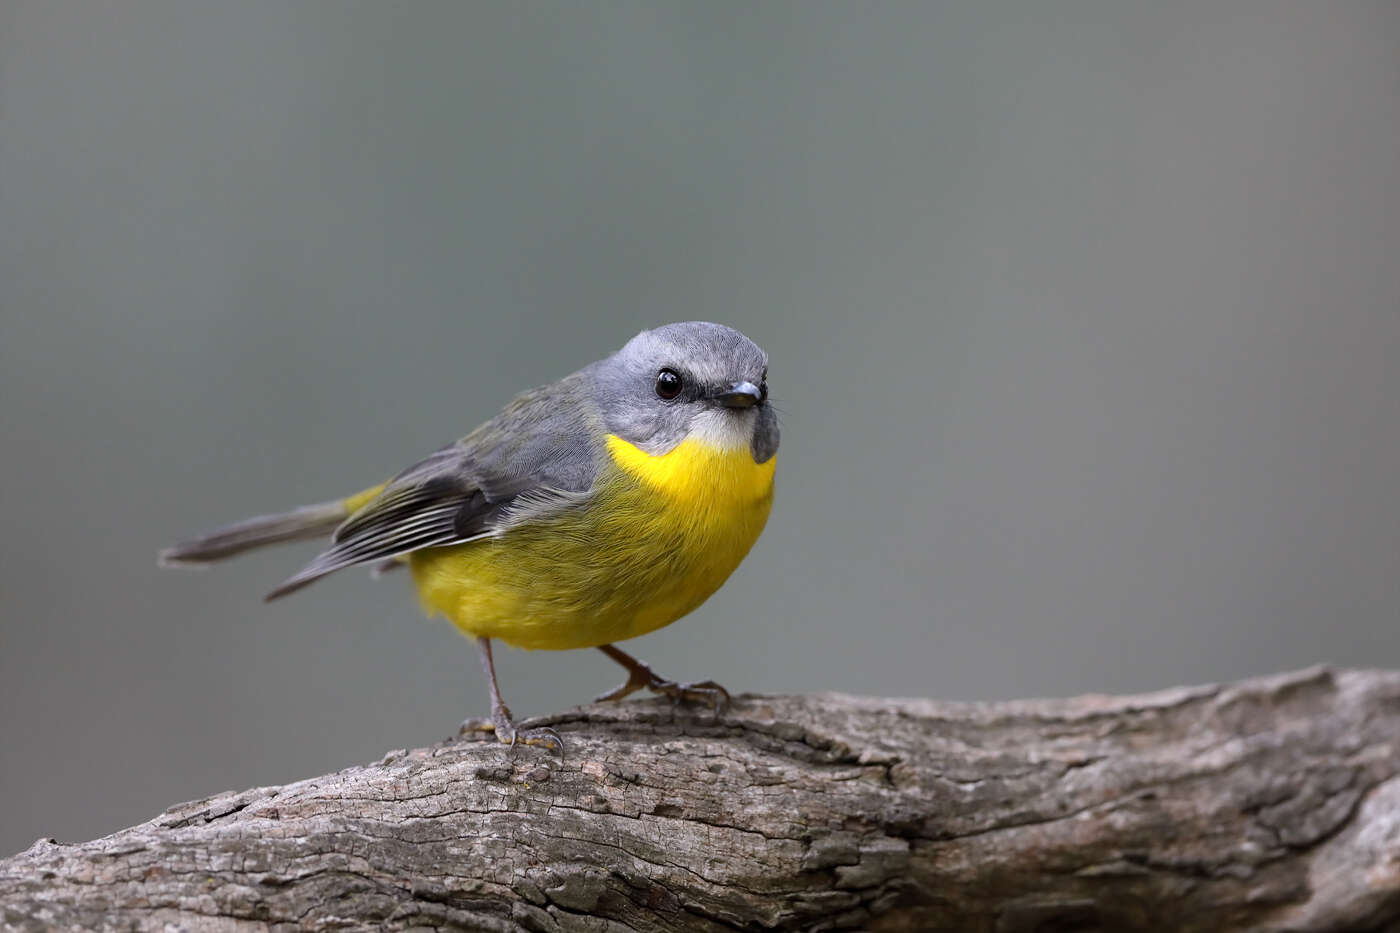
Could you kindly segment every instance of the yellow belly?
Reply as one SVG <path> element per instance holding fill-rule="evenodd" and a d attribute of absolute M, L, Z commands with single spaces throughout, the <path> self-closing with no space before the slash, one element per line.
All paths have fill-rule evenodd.
<path fill-rule="evenodd" d="M 747 449 L 719 450 L 688 440 L 664 456 L 654 457 L 611 435 L 607 442 L 613 464 L 591 504 L 567 514 L 523 524 L 500 536 L 453 547 L 415 551 L 409 559 L 425 611 L 444 616 L 468 636 L 486 636 L 529 649 L 567 649 L 594 646 L 634 637 L 662 627 L 695 609 L 727 579 L 755 542 L 770 513 L 775 457 L 756 465 Z"/>

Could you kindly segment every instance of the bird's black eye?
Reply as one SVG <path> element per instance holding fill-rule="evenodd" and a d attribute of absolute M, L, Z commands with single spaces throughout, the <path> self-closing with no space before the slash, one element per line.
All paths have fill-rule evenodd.
<path fill-rule="evenodd" d="M 671 400 L 677 397 L 682 391 L 683 383 L 680 375 L 670 368 L 663 368 L 657 375 L 655 385 L 656 395 L 665 400 Z"/>

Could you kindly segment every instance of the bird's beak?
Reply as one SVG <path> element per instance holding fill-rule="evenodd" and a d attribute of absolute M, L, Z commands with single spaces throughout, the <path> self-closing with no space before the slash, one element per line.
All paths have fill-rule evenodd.
<path fill-rule="evenodd" d="M 726 391 L 718 393 L 714 396 L 721 405 L 731 408 L 746 408 L 751 407 L 759 403 L 762 397 L 762 389 L 747 381 L 733 383 Z"/>

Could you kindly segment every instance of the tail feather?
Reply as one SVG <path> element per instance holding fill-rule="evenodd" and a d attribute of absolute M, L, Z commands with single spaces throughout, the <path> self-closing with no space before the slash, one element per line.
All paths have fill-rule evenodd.
<path fill-rule="evenodd" d="M 159 565 L 166 567 L 185 567 L 205 565 L 265 545 L 328 535 L 351 513 L 350 500 L 335 501 L 300 507 L 287 512 L 253 517 L 224 526 L 181 542 L 160 552 Z"/>

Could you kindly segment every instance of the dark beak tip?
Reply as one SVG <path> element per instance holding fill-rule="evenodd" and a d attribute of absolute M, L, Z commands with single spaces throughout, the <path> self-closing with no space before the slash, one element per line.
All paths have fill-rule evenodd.
<path fill-rule="evenodd" d="M 747 408 L 758 404 L 762 398 L 762 389 L 748 382 L 741 382 L 730 386 L 728 390 L 716 396 L 717 400 L 726 407 L 735 408 Z"/>

